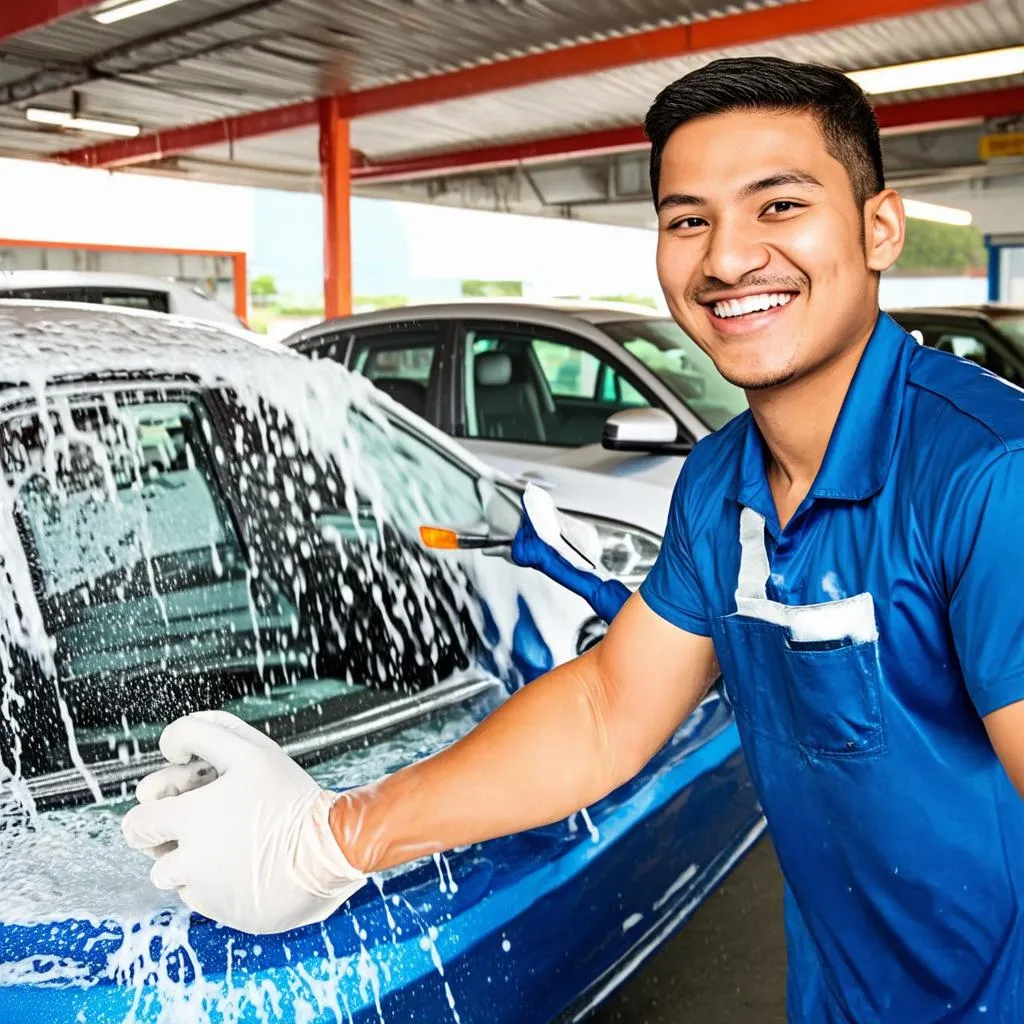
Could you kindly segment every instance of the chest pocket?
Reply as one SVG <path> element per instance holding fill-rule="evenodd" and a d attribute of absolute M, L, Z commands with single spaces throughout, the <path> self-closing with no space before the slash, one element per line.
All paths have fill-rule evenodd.
<path fill-rule="evenodd" d="M 804 606 L 785 605 L 768 599 L 766 586 L 770 571 L 764 540 L 764 519 L 754 511 L 743 508 L 740 520 L 741 562 L 736 594 L 736 613 L 719 619 L 718 653 L 729 694 L 743 729 L 749 734 L 820 757 L 853 757 L 879 753 L 885 748 L 878 661 L 878 637 L 873 597 L 867 592 L 844 600 Z"/>

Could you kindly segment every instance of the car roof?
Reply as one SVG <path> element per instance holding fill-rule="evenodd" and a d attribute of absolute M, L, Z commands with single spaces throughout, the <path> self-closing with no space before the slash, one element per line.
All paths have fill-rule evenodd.
<path fill-rule="evenodd" d="M 59 288 L 88 286 L 129 288 L 144 290 L 192 290 L 172 278 L 119 272 L 48 270 L 16 270 L 0 272 L 0 293 L 13 289 L 26 288 Z"/>
<path fill-rule="evenodd" d="M 524 315 L 553 327 L 571 328 L 574 321 L 581 321 L 594 325 L 644 319 L 666 319 L 665 314 L 647 306 L 619 303 L 590 302 L 574 300 L 492 299 L 464 299 L 452 302 L 425 302 L 412 305 L 390 307 L 324 321 L 305 329 L 286 339 L 286 345 L 296 346 L 330 331 L 354 330 L 362 327 L 391 324 L 397 322 L 479 318 L 515 321 L 524 319 Z"/>
<path fill-rule="evenodd" d="M 982 317 L 991 316 L 997 318 L 1001 315 L 1015 314 L 1024 315 L 1024 307 L 1006 303 L 992 302 L 988 303 L 925 307 L 898 307 L 887 311 L 896 316 L 902 315 L 915 316 L 920 315 L 942 317 Z"/>
<path fill-rule="evenodd" d="M 525 308 L 539 308 L 564 312 L 574 315 L 605 316 L 633 315 L 646 317 L 662 315 L 653 307 L 643 304 L 607 301 L 560 298 L 543 299 L 526 297 L 511 297 L 498 298 L 468 297 L 457 300 L 444 300 L 426 301 L 415 304 L 412 308 L 425 309 L 437 306 L 463 306 L 474 310 L 482 305 L 490 307 L 499 306 L 508 307 L 519 310 Z M 411 307 L 392 307 L 396 310 Z"/>
<path fill-rule="evenodd" d="M 283 345 L 231 326 L 155 312 L 92 304 L 33 300 L 0 299 L 0 385 L 19 384 L 32 381 L 133 370 L 174 373 L 186 364 L 200 370 L 203 363 L 227 359 L 250 360 L 259 355 L 289 359 L 295 354 Z"/>

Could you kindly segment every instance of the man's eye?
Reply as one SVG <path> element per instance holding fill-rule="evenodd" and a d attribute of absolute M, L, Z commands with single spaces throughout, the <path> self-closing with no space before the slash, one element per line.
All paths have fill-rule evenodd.
<path fill-rule="evenodd" d="M 699 217 L 686 217 L 672 222 L 669 226 L 669 230 L 684 229 L 695 229 L 704 225 L 705 221 Z"/>
<path fill-rule="evenodd" d="M 780 214 L 789 212 L 793 210 L 801 208 L 803 205 L 792 201 L 776 201 L 769 204 L 765 211 L 767 213 L 771 213 Z"/>

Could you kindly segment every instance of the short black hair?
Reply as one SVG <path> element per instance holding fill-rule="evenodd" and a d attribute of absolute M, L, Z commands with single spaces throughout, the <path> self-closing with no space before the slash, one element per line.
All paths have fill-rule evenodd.
<path fill-rule="evenodd" d="M 865 201 L 885 188 L 884 171 L 877 118 L 862 89 L 842 72 L 821 65 L 794 62 L 771 56 L 716 59 L 675 81 L 659 94 L 646 115 L 644 129 L 651 143 L 650 174 L 653 202 L 658 205 L 662 153 L 673 131 L 696 118 L 740 110 L 808 112 L 816 117 L 828 151 L 847 170 L 856 203 L 862 208 Z"/>

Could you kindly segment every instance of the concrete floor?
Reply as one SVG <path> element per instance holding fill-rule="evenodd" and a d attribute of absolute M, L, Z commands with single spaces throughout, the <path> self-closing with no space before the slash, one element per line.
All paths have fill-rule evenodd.
<path fill-rule="evenodd" d="M 769 838 L 762 840 L 677 935 L 594 1015 L 587 1024 L 764 1024 L 785 1024 L 785 978 L 786 962 L 782 916 L 782 880 Z"/>

